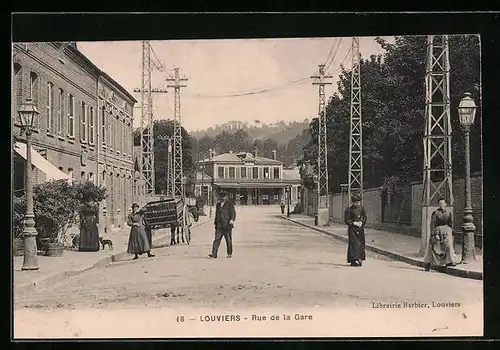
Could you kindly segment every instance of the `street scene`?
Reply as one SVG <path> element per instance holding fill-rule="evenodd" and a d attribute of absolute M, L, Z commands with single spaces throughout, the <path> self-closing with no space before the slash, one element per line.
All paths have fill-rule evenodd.
<path fill-rule="evenodd" d="M 352 330 L 358 321 L 348 314 L 358 314 L 371 320 L 386 319 L 383 325 L 364 326 L 365 330 L 379 336 L 381 331 L 388 336 L 417 334 L 440 336 L 462 332 L 475 335 L 482 330 L 482 281 L 459 278 L 435 272 L 425 273 L 419 268 L 373 253 L 368 253 L 367 260 L 362 269 L 354 269 L 345 263 L 346 243 L 282 219 L 277 207 L 268 208 L 245 207 L 238 211 L 238 222 L 234 229 L 234 255 L 232 259 L 226 259 L 226 246 L 221 245 L 219 259 L 207 260 L 213 240 L 213 224 L 209 222 L 193 229 L 191 245 L 169 246 L 154 250 L 155 258 L 132 261 L 130 255 L 38 290 L 21 293 L 15 300 L 16 324 L 20 336 L 45 337 L 150 337 L 209 336 L 211 330 L 216 336 L 229 337 L 235 335 L 272 336 L 274 331 L 285 336 L 363 336 L 363 330 Z M 291 323 L 276 322 L 260 326 L 250 321 L 253 314 L 269 317 L 274 314 L 291 314 Z M 223 325 L 200 321 L 200 317 L 222 315 L 241 315 L 240 324 Z M 122 328 L 123 317 L 142 323 L 141 327 Z M 292 321 L 295 314 L 313 315 L 313 320 Z M 414 305 L 399 309 L 383 309 L 394 303 Z M 184 324 L 175 322 L 176 316 L 185 316 Z M 456 307 L 445 307 L 452 303 L 461 305 Z M 426 304 L 431 308 L 423 308 L 417 304 Z M 331 321 L 321 325 L 325 317 Z M 241 327 L 249 329 L 245 334 Z"/>
<path fill-rule="evenodd" d="M 12 88 L 12 229 L 13 338 L 76 338 L 365 337 L 483 336 L 483 256 L 480 40 L 479 35 L 445 35 L 267 39 L 171 40 L 13 43 Z"/>

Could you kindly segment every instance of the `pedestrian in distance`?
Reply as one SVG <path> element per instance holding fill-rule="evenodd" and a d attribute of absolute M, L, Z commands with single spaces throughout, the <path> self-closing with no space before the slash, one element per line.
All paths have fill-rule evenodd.
<path fill-rule="evenodd" d="M 138 204 L 134 203 L 132 206 L 132 213 L 128 215 L 127 220 L 127 225 L 131 227 L 129 239 L 127 253 L 135 255 L 133 260 L 138 259 L 138 255 L 143 255 L 141 254 L 147 253 L 148 257 L 154 257 L 155 255 L 151 253 L 151 246 L 148 239 L 145 227 L 144 217 L 144 209 L 140 208 Z"/>
<path fill-rule="evenodd" d="M 229 201 L 227 193 L 221 193 L 221 201 L 217 203 L 214 223 L 215 229 L 215 238 L 213 243 L 212 252 L 209 256 L 211 258 L 217 258 L 218 250 L 223 236 L 226 242 L 227 252 L 227 257 L 231 259 L 233 250 L 232 241 L 232 230 L 234 226 L 234 222 L 236 218 L 236 213 L 234 205 Z"/>
<path fill-rule="evenodd" d="M 365 234 L 364 229 L 367 219 L 366 211 L 365 210 L 361 203 L 362 198 L 360 194 L 355 194 L 351 197 L 352 205 L 345 210 L 344 217 L 345 224 L 348 226 L 348 241 L 347 262 L 354 266 L 358 267 L 362 266 L 362 261 L 366 259 L 365 252 Z"/>
<path fill-rule="evenodd" d="M 282 201 L 280 205 L 281 209 L 281 214 L 284 214 L 285 212 L 285 203 Z"/>
<path fill-rule="evenodd" d="M 431 220 L 431 228 L 429 237 L 427 241 L 425 255 L 424 254 L 425 271 L 430 271 L 431 264 L 435 266 L 456 266 L 452 230 L 453 225 L 452 218 L 452 213 L 446 209 L 447 204 L 445 198 L 440 198 L 438 202 L 440 207 L 432 213 Z"/>

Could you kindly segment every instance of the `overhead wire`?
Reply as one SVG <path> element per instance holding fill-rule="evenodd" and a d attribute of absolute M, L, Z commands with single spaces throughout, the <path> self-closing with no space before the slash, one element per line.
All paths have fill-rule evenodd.
<path fill-rule="evenodd" d="M 328 70 L 331 65 L 334 61 L 335 59 L 343 39 L 344 38 L 340 38 L 340 40 L 338 42 L 335 52 L 332 57 L 327 66 L 325 61 L 325 70 Z"/>

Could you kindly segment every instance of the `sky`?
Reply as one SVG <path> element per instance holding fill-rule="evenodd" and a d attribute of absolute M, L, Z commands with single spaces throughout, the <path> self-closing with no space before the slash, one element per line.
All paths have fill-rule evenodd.
<path fill-rule="evenodd" d="M 304 79 L 317 74 L 319 64 L 327 62 L 327 73 L 334 76 L 332 85 L 325 85 L 326 100 L 335 90 L 341 63 L 350 70 L 351 64 L 351 38 L 336 38 L 258 39 L 188 40 L 150 41 L 153 52 L 151 59 L 160 63 L 152 72 L 152 88 L 166 88 L 166 78 L 173 75 L 173 67 L 179 68 L 181 77 L 188 78 L 187 87 L 181 89 L 181 109 L 182 125 L 189 131 L 205 129 L 211 126 L 233 120 L 247 121 L 251 124 L 258 120 L 263 123 L 272 123 L 280 120 L 297 121 L 314 118 L 318 111 L 318 85 L 312 85 L 312 79 Z M 77 42 L 78 47 L 90 60 L 124 87 L 139 101 L 134 110 L 134 123 L 139 126 L 141 113 L 140 104 L 141 95 L 132 91 L 141 87 L 142 69 L 142 41 L 103 42 Z M 174 112 L 174 91 L 170 88 L 167 93 L 153 94 L 153 119 L 172 119 Z M 372 37 L 360 37 L 360 52 L 363 57 L 384 52 Z M 393 37 L 383 37 L 392 43 Z M 241 96 L 232 96 L 246 93 L 254 93 Z"/>

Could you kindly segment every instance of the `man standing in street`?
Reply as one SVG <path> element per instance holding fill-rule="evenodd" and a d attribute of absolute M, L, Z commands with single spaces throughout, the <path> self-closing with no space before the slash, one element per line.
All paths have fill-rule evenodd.
<path fill-rule="evenodd" d="M 212 252 L 209 256 L 211 258 L 217 258 L 218 250 L 223 236 L 225 240 L 227 248 L 227 257 L 230 258 L 232 257 L 232 231 L 236 217 L 235 206 L 229 201 L 227 193 L 221 192 L 221 200 L 216 206 L 216 210 L 214 223 L 215 227 L 215 239 L 213 243 Z"/>
<path fill-rule="evenodd" d="M 366 212 L 361 203 L 362 198 L 360 194 L 354 194 L 352 197 L 352 205 L 345 210 L 344 220 L 346 225 L 348 225 L 348 243 L 347 262 L 354 266 L 358 267 L 362 266 L 362 261 L 365 260 L 365 239 L 364 226 L 367 220 Z"/>

